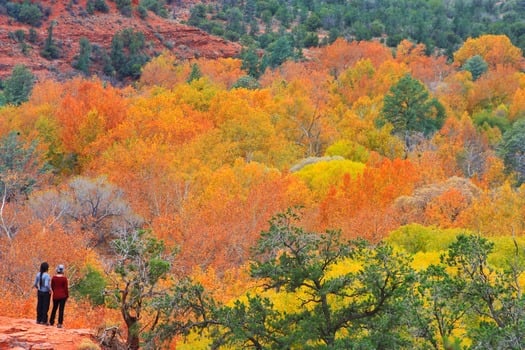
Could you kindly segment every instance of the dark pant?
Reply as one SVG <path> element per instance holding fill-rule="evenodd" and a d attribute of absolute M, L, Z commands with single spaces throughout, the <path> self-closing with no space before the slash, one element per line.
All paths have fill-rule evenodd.
<path fill-rule="evenodd" d="M 48 319 L 48 314 L 51 294 L 48 292 L 44 292 L 38 291 L 37 296 L 38 297 L 37 304 L 37 322 L 40 323 L 47 323 Z"/>
<path fill-rule="evenodd" d="M 63 322 L 64 312 L 65 305 L 67 298 L 65 298 L 61 299 L 53 300 L 53 306 L 50 318 L 50 324 L 53 325 L 54 323 L 56 313 L 57 309 L 57 307 L 59 312 L 58 317 L 58 323 L 60 326 Z"/>

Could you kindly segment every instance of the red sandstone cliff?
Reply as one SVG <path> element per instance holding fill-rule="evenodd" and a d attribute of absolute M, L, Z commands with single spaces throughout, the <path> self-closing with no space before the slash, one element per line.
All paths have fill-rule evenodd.
<path fill-rule="evenodd" d="M 24 30 L 27 36 L 30 26 L 18 23 L 4 14 L 0 14 L 0 79 L 9 75 L 15 64 L 23 64 L 30 68 L 37 77 L 42 78 L 50 77 L 65 78 L 75 73 L 72 63 L 79 50 L 79 39 L 86 36 L 92 45 L 97 45 L 104 48 L 109 52 L 113 35 L 122 29 L 131 28 L 135 31 L 140 31 L 144 33 L 150 55 L 154 55 L 166 50 L 173 52 L 176 56 L 182 58 L 205 57 L 213 58 L 234 56 L 241 50 L 239 45 L 208 34 L 199 29 L 179 23 L 188 15 L 188 5 L 171 5 L 170 16 L 174 19 L 167 19 L 161 18 L 149 12 L 146 19 L 140 19 L 136 13 L 130 18 L 122 16 L 111 1 L 106 1 L 110 8 L 110 12 L 105 14 L 97 12 L 91 16 L 85 12 L 86 0 L 80 0 L 67 9 L 65 5 L 73 2 L 66 1 L 43 0 L 38 2 L 51 10 L 51 14 L 39 28 L 34 28 L 38 34 L 40 45 L 27 43 L 29 47 L 28 53 L 24 54 L 18 42 L 12 38 L 12 33 L 19 29 Z M 62 57 L 55 60 L 48 60 L 40 56 L 40 51 L 47 36 L 47 30 L 52 20 L 57 21 L 53 31 L 53 37 L 61 46 Z"/>
<path fill-rule="evenodd" d="M 9 318 L 0 316 L 0 350 L 64 350 L 76 350 L 80 348 L 100 348 L 92 330 L 85 329 L 71 329 L 46 326 L 36 324 L 34 320 Z"/>

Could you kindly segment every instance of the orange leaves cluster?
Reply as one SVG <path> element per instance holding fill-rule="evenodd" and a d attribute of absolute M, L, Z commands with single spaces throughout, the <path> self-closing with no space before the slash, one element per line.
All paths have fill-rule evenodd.
<path fill-rule="evenodd" d="M 520 86 L 520 75 L 513 67 L 502 65 L 497 65 L 491 70 L 479 78 L 474 85 L 467 96 L 467 110 L 472 113 L 485 109 L 494 109 L 503 104 L 508 104 L 511 102 L 515 92 Z"/>
<path fill-rule="evenodd" d="M 425 52 L 426 48 L 424 44 L 415 44 L 406 40 L 402 40 L 398 46 L 396 52 L 396 59 L 401 62 L 405 63 L 410 69 L 412 75 L 423 82 L 432 89 L 447 76 L 449 75 L 453 68 L 447 64 L 447 60 L 445 56 L 428 56 Z"/>
<path fill-rule="evenodd" d="M 391 51 L 383 45 L 377 42 L 357 42 L 359 41 L 348 42 L 340 38 L 329 46 L 314 53 L 318 63 L 317 68 L 318 69 L 326 70 L 336 78 L 343 71 L 353 66 L 358 61 L 362 59 L 369 58 L 371 59 L 374 66 L 376 67 L 388 60 L 392 59 Z"/>
<path fill-rule="evenodd" d="M 494 68 L 499 65 L 508 66 L 518 69 L 522 68 L 524 62 L 521 50 L 512 44 L 512 43 L 508 37 L 504 35 L 483 35 L 477 38 L 471 38 L 467 39 L 459 50 L 454 53 L 454 63 L 460 66 L 473 56 L 480 55 L 489 65 L 489 67 Z"/>
<path fill-rule="evenodd" d="M 324 227 L 333 228 L 341 228 L 347 237 L 362 237 L 376 241 L 380 240 L 386 236 L 388 232 L 399 224 L 391 209 L 396 198 L 412 193 L 415 186 L 421 179 L 415 167 L 410 161 L 397 159 L 393 161 L 384 159 L 375 165 L 370 163 L 365 169 L 362 175 L 353 178 L 345 177 L 343 185 L 332 189 L 320 205 L 320 221 Z"/>
<path fill-rule="evenodd" d="M 238 59 L 230 58 L 207 59 L 203 58 L 190 61 L 179 61 L 175 56 L 168 52 L 164 52 L 144 66 L 140 79 L 140 84 L 144 86 L 157 86 L 170 89 L 187 81 L 193 65 L 196 64 L 203 77 L 224 88 L 231 88 L 238 79 L 246 73 L 241 69 L 242 61 Z"/>
<path fill-rule="evenodd" d="M 66 150 L 84 156 L 89 156 L 94 154 L 90 152 L 94 143 L 105 133 L 119 125 L 126 118 L 127 103 L 122 95 L 122 91 L 110 86 L 104 86 L 101 82 L 76 79 L 67 83 L 64 87 L 64 93 L 56 112 L 56 117 L 60 125 L 60 135 Z"/>
<path fill-rule="evenodd" d="M 263 164 L 236 162 L 233 167 L 226 166 L 213 173 L 206 183 L 200 196 L 188 201 L 184 212 L 180 214 L 181 228 L 177 240 L 181 245 L 181 260 L 189 266 L 199 266 L 204 267 L 213 266 L 220 271 L 239 266 L 249 257 L 250 248 L 255 242 L 260 232 L 274 213 L 282 210 L 290 205 L 301 204 L 295 201 L 305 199 L 304 194 L 289 191 L 290 188 L 300 189 L 300 185 L 294 185 L 298 180 L 293 177 L 281 175 L 278 171 L 266 168 Z"/>

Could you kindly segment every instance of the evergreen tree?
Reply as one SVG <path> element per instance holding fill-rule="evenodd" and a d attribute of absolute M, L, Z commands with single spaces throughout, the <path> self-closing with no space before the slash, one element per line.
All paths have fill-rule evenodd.
<path fill-rule="evenodd" d="M 259 63 L 259 58 L 257 54 L 256 49 L 252 47 L 246 49 L 241 53 L 242 63 L 242 69 L 246 71 L 249 75 L 255 78 L 259 77 L 261 73 Z"/>
<path fill-rule="evenodd" d="M 513 124 L 511 128 L 504 133 L 501 142 L 498 147 L 498 153 L 503 159 L 506 168 L 510 171 L 515 171 L 517 175 L 518 184 L 521 184 L 525 182 L 525 119 L 520 119 Z"/>
<path fill-rule="evenodd" d="M 195 80 L 200 79 L 202 76 L 202 74 L 199 67 L 195 62 L 194 64 L 192 64 L 190 73 L 187 79 L 187 82 L 190 83 Z"/>
<path fill-rule="evenodd" d="M 3 82 L 4 88 L 4 94 L 5 102 L 9 104 L 18 105 L 28 100 L 30 94 L 32 90 L 35 80 L 35 78 L 31 71 L 24 65 L 16 65 L 13 69 L 9 78 L 8 78 Z"/>
<path fill-rule="evenodd" d="M 462 68 L 462 69 L 470 72 L 474 81 L 478 79 L 481 75 L 487 71 L 488 67 L 488 65 L 486 61 L 479 55 L 475 55 L 467 60 L 464 64 Z"/>
<path fill-rule="evenodd" d="M 279 37 L 276 41 L 269 45 L 267 52 L 265 56 L 267 57 L 267 62 L 270 67 L 274 68 L 280 65 L 293 56 L 293 51 L 291 43 L 287 36 L 284 35 Z"/>
<path fill-rule="evenodd" d="M 88 39 L 84 37 L 83 36 L 80 40 L 80 51 L 78 55 L 77 59 L 73 66 L 75 68 L 81 71 L 85 74 L 87 75 L 89 74 L 89 70 L 91 50 L 91 45 Z"/>
<path fill-rule="evenodd" d="M 44 43 L 44 47 L 41 52 L 41 56 L 49 60 L 56 59 L 60 57 L 60 50 L 57 45 L 54 39 L 53 38 L 53 29 L 56 24 L 57 24 L 56 21 L 52 21 L 49 26 L 48 29 L 48 35 Z"/>
<path fill-rule="evenodd" d="M 143 52 L 145 44 L 144 36 L 142 32 L 135 32 L 130 27 L 115 34 L 112 40 L 110 58 L 111 56 L 111 64 L 120 78 L 124 78 L 128 77 L 135 78 L 139 77 L 142 66 L 148 61 L 148 56 Z"/>
<path fill-rule="evenodd" d="M 440 129 L 444 122 L 445 116 L 445 111 L 443 106 L 434 98 L 430 98 L 426 87 L 419 81 L 413 78 L 409 75 L 405 75 L 392 87 L 384 98 L 384 103 L 382 111 L 382 117 L 378 121 L 378 125 L 381 126 L 387 122 L 392 124 L 393 128 L 392 132 L 402 137 L 405 143 L 405 149 L 406 153 L 411 150 L 412 142 L 411 137 L 418 133 L 428 136 Z"/>

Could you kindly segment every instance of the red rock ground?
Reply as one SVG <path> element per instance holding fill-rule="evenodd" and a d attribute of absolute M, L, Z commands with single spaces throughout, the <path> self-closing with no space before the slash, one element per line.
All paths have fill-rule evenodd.
<path fill-rule="evenodd" d="M 40 325 L 36 324 L 34 320 L 9 318 L 0 316 L 0 350 L 76 350 L 80 348 L 81 344 L 85 346 L 90 345 L 92 346 L 85 349 L 94 349 L 97 342 L 95 338 L 94 331 L 86 329 L 71 329 Z"/>
<path fill-rule="evenodd" d="M 68 10 L 65 4 L 74 3 L 66 0 L 44 0 L 39 1 L 43 6 L 51 9 L 51 15 L 39 28 L 35 28 L 41 44 L 47 36 L 47 30 L 52 20 L 57 21 L 53 31 L 53 38 L 62 45 L 62 58 L 50 61 L 43 58 L 39 54 L 42 46 L 32 45 L 27 55 L 23 54 L 18 43 L 8 35 L 19 29 L 24 30 L 27 36 L 30 26 L 18 23 L 6 15 L 0 15 L 0 79 L 10 75 L 12 69 L 15 64 L 23 64 L 29 67 L 39 79 L 51 77 L 61 79 L 68 77 L 75 73 L 71 65 L 79 50 L 79 39 L 86 36 L 92 45 L 97 45 L 104 48 L 109 52 L 113 35 L 122 29 L 131 28 L 144 33 L 150 54 L 160 53 L 164 50 L 169 50 L 180 58 L 206 57 L 210 58 L 227 57 L 235 56 L 240 50 L 239 45 L 208 34 L 196 28 L 181 24 L 182 20 L 186 19 L 189 12 L 189 4 L 183 1 L 171 8 L 174 19 L 164 19 L 156 16 L 150 12 L 145 20 L 140 19 L 136 13 L 130 18 L 122 16 L 115 7 L 114 1 L 106 1 L 111 8 L 110 12 L 106 14 L 97 12 L 92 16 L 85 12 L 86 0 L 79 0 Z"/>

